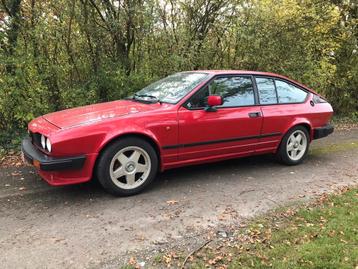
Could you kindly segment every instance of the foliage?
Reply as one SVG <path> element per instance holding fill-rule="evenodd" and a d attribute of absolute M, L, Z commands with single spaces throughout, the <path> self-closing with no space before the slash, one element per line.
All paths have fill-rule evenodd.
<path fill-rule="evenodd" d="M 209 244 L 201 248 L 193 254 L 186 264 L 185 268 L 297 268 L 356 268 L 358 264 L 358 251 L 357 247 L 358 241 L 356 224 L 358 219 L 358 213 L 356 209 L 358 205 L 358 188 L 344 188 L 333 194 L 323 194 L 314 203 L 278 209 L 274 212 L 262 216 L 250 221 L 245 227 L 235 231 L 227 238 L 214 240 Z M 183 256 L 174 255 L 173 251 L 161 257 L 155 257 L 153 264 L 171 267 L 175 267 L 175 263 L 182 264 Z M 170 254 L 172 259 L 166 259 Z"/>
<path fill-rule="evenodd" d="M 357 115 L 358 102 L 357 3 L 352 0 L 261 0 L 79 0 L 40 1 L 36 0 L 0 0 L 0 130 L 24 129 L 28 121 L 44 113 L 75 106 L 121 98 L 141 88 L 156 79 L 178 71 L 197 69 L 248 69 L 277 72 L 301 81 L 329 98 L 337 112 Z"/>
<path fill-rule="evenodd" d="M 278 268 L 353 268 L 358 265 L 358 251 L 355 247 L 358 242 L 357 232 L 355 223 L 358 219 L 357 210 L 353 210 L 358 206 L 357 201 L 358 189 L 353 189 L 338 195 L 322 196 L 318 206 L 314 207 L 303 208 L 295 212 L 288 210 L 286 213 L 291 216 L 281 224 L 279 228 L 272 224 L 265 223 L 260 225 L 256 224 L 251 229 L 259 239 L 252 245 L 248 246 L 249 250 L 245 251 L 231 262 L 230 268 L 248 268 L 253 264 L 255 268 L 265 268 L 269 267 Z M 257 241 L 265 239 L 265 243 L 261 244 Z"/>

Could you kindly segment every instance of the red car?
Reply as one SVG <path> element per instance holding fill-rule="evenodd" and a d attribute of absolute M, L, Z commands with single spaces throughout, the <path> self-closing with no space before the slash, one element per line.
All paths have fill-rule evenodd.
<path fill-rule="evenodd" d="M 269 153 L 275 153 L 281 162 L 290 165 L 300 164 L 307 154 L 310 142 L 314 139 L 324 137 L 333 132 L 333 127 L 329 123 L 333 113 L 332 107 L 326 100 L 309 88 L 283 76 L 269 73 L 246 71 L 194 71 L 173 74 L 146 87 L 125 100 L 97 104 L 51 113 L 35 119 L 29 123 L 29 137 L 22 141 L 22 151 L 25 159 L 36 167 L 41 177 L 52 185 L 65 185 L 89 181 L 92 177 L 96 177 L 106 190 L 115 195 L 131 195 L 142 191 L 155 177 L 157 172 L 181 166 L 205 163 L 246 156 Z"/>

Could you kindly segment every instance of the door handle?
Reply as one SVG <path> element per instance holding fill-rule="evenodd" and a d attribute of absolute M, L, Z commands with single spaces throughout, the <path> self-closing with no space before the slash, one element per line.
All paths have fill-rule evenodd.
<path fill-rule="evenodd" d="M 250 112 L 252 113 L 248 113 L 249 117 L 252 118 L 261 117 L 261 112 Z"/>

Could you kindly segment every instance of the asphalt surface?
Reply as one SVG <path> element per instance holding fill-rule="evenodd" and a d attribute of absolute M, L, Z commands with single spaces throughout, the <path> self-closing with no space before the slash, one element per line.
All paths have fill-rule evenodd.
<path fill-rule="evenodd" d="M 302 165 L 291 167 L 278 164 L 272 156 L 259 156 L 173 170 L 162 173 L 148 191 L 136 196 L 124 198 L 116 198 L 106 194 L 97 184 L 86 184 L 62 187 L 50 187 L 36 175 L 33 169 L 28 167 L 0 169 L 0 262 L 1 268 L 90 268 L 111 267 L 118 268 L 128 257 L 127 253 L 133 251 L 147 253 L 157 248 L 173 247 L 177 244 L 195 244 L 197 239 L 209 229 L 214 230 L 227 225 L 237 225 L 243 220 L 279 206 L 309 199 L 323 192 L 327 192 L 339 186 L 358 184 L 358 129 L 347 131 L 338 131 L 329 137 L 311 143 L 311 153 Z"/>

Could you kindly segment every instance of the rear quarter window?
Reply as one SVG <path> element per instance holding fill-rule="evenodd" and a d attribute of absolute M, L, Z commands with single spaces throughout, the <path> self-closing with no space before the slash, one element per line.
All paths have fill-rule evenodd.
<path fill-rule="evenodd" d="M 304 102 L 306 98 L 308 93 L 305 91 L 301 89 L 283 81 L 279 80 L 275 80 L 276 87 L 278 98 L 278 102 L 281 103 L 300 103 Z"/>

